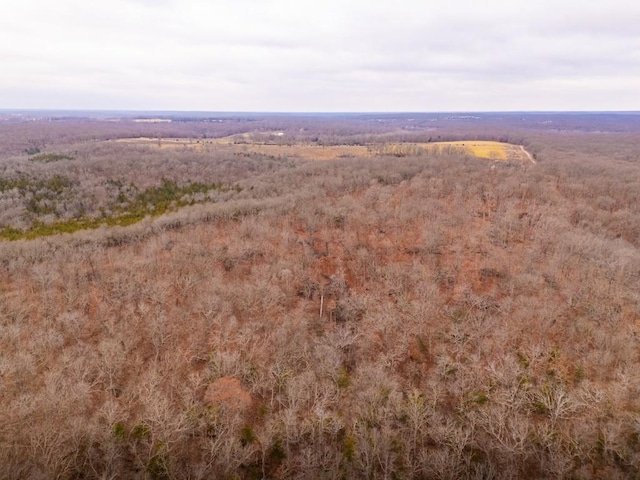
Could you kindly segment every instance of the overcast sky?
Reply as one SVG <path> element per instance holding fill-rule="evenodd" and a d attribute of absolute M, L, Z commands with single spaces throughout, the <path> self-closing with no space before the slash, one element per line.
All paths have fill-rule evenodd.
<path fill-rule="evenodd" d="M 0 108 L 244 111 L 501 111 L 524 110 L 640 110 L 640 3 L 636 0 L 442 0 L 438 1 L 374 0 L 60 0 L 4 0 L 0 16 Z"/>

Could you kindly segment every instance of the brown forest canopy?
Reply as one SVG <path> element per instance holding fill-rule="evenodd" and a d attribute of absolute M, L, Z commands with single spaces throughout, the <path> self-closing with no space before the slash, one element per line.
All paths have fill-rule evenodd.
<path fill-rule="evenodd" d="M 0 283 L 0 478 L 634 478 L 640 474 L 640 124 L 638 114 L 388 114 L 304 116 L 272 115 L 94 115 L 83 118 L 31 113 L 20 116 L 5 114 L 0 127 Z M 370 145 L 468 139 L 505 141 L 525 146 L 538 163 L 482 160 L 461 152 L 379 155 Z M 332 160 L 308 159 L 313 147 Z M 172 119 L 168 122 L 135 122 L 150 118 Z"/>

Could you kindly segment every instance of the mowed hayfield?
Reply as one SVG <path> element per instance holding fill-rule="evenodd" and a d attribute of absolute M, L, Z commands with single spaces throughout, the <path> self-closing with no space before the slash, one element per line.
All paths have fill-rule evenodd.
<path fill-rule="evenodd" d="M 121 139 L 114 140 L 118 143 L 139 147 L 145 147 L 163 149 L 189 149 L 197 151 L 203 151 L 223 153 L 235 153 L 258 154 L 282 158 L 299 158 L 305 160 L 335 160 L 340 158 L 371 157 L 373 152 L 366 146 L 340 145 L 324 145 L 301 143 L 283 144 L 263 143 L 248 141 L 239 141 L 237 136 L 212 139 L 166 138 L 162 139 L 146 137 Z"/>
<path fill-rule="evenodd" d="M 490 141 L 458 141 L 456 142 L 440 142 L 437 144 L 449 144 L 455 146 L 464 148 L 466 152 L 476 157 L 497 160 L 513 161 L 514 160 L 535 162 L 532 156 L 520 145 L 516 145 L 502 142 Z"/>
<path fill-rule="evenodd" d="M 333 160 L 341 158 L 364 158 L 380 155 L 406 156 L 459 154 L 497 161 L 536 162 L 523 146 L 503 142 L 466 140 L 443 142 L 415 143 L 400 143 L 396 142 L 367 145 L 320 145 L 313 143 L 290 143 L 261 141 L 248 135 L 235 135 L 213 139 L 171 138 L 152 138 L 146 137 L 115 140 L 119 143 L 165 149 L 189 149 L 209 151 L 255 153 L 277 157 L 290 158 L 294 157 L 306 160 Z"/>
<path fill-rule="evenodd" d="M 471 156 L 479 158 L 497 161 L 522 161 L 535 163 L 533 157 L 525 150 L 523 146 L 503 142 L 491 141 L 463 141 L 434 142 L 426 143 L 396 143 L 379 145 L 376 149 L 377 153 L 401 156 L 429 154 L 436 155 L 444 155 L 455 154 Z"/>
<path fill-rule="evenodd" d="M 249 143 L 245 144 L 234 144 L 227 147 L 250 153 L 255 153 L 277 157 L 290 158 L 299 158 L 305 160 L 315 160 L 319 161 L 334 160 L 342 158 L 371 157 L 372 154 L 369 148 L 365 146 L 343 145 L 323 145 L 298 143 L 290 144 L 262 144 Z"/>

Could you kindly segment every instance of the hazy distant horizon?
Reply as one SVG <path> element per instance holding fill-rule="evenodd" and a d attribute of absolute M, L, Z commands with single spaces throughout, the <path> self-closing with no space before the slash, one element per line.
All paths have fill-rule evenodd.
<path fill-rule="evenodd" d="M 74 109 L 18 108 L 0 108 L 0 114 L 9 115 L 35 114 L 46 115 L 86 116 L 92 114 L 98 115 L 151 116 L 159 116 L 192 115 L 196 116 L 219 115 L 240 116 L 244 115 L 267 116 L 343 116 L 374 115 L 391 116 L 396 115 L 400 116 L 448 115 L 524 115 L 640 115 L 640 110 L 539 110 L 485 111 L 462 110 L 458 111 L 328 111 L 262 111 L 258 110 L 236 111 L 194 110 L 175 110 L 151 109 L 145 110 L 129 109 Z"/>

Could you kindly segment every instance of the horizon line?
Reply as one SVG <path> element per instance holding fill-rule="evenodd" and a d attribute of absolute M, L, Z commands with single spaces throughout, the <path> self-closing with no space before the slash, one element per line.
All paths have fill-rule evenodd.
<path fill-rule="evenodd" d="M 304 116 L 329 116 L 333 115 L 340 116 L 365 115 L 432 115 L 451 114 L 455 115 L 466 114 L 596 114 L 640 114 L 640 110 L 480 110 L 402 111 L 306 111 L 232 110 L 171 110 L 149 109 L 99 109 L 89 108 L 85 109 L 73 108 L 0 108 L 0 113 L 7 114 L 39 113 L 66 114 L 73 116 L 80 114 L 109 114 L 144 115 L 154 114 L 159 115 L 201 114 L 214 115 L 228 115 L 293 116 L 297 115 Z"/>

